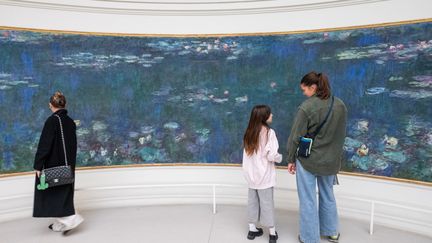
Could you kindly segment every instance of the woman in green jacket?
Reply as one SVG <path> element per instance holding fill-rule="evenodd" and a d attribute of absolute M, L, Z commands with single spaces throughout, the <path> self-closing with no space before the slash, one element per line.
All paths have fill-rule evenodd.
<path fill-rule="evenodd" d="M 336 175 L 340 168 L 346 130 L 347 110 L 345 104 L 338 98 L 332 96 L 329 82 L 327 76 L 321 73 L 311 72 L 303 77 L 300 83 L 300 87 L 307 98 L 298 108 L 288 142 L 288 172 L 296 175 L 297 188 L 299 197 L 300 227 L 299 241 L 307 243 L 320 243 L 320 236 L 326 236 L 329 241 L 338 243 L 339 235 L 339 223 L 335 198 L 333 192 L 333 185 L 337 180 Z M 310 155 L 306 157 L 297 156 L 300 137 L 317 132 L 313 139 Z M 316 190 L 318 184 L 319 204 L 317 201 Z M 318 129 L 322 123 L 321 129 Z"/>

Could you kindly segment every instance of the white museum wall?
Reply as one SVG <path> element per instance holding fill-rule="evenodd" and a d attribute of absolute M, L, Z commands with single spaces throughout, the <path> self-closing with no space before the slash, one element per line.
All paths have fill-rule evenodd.
<path fill-rule="evenodd" d="M 216 186 L 216 204 L 224 204 L 247 205 L 247 186 L 244 180 L 241 167 L 233 166 L 148 166 L 143 167 L 94 169 L 77 171 L 75 200 L 78 210 L 86 210 L 116 207 L 175 204 L 209 204 L 209 212 L 212 212 L 213 194 L 212 184 Z M 374 223 L 426 235 L 432 236 L 432 204 L 432 186 L 414 184 L 389 180 L 346 175 L 340 176 L 340 185 L 335 187 L 340 217 L 359 219 L 364 222 L 364 231 L 368 233 L 371 214 L 372 202 L 375 202 Z M 0 178 L 0 222 L 32 216 L 34 181 L 34 174 L 28 175 L 13 176 Z M 298 205 L 295 176 L 289 175 L 285 169 L 277 169 L 277 186 L 275 192 L 275 203 L 277 208 L 288 210 L 297 211 Z"/>
<path fill-rule="evenodd" d="M 45 0 L 25 1 L 0 0 L 0 26 L 31 28 L 53 30 L 116 33 L 156 34 L 207 34 L 273 32 L 288 31 L 298 31 L 366 25 L 423 19 L 432 17 L 432 2 L 428 0 L 354 0 L 332 1 L 326 0 L 280 1 L 229 1 L 245 3 L 224 3 L 225 1 L 212 1 L 217 3 L 195 4 L 181 4 L 188 1 L 159 1 L 160 2 L 171 2 L 171 4 L 145 4 L 138 1 L 104 1 L 79 0 L 75 1 L 60 0 L 56 1 Z M 172 2 L 180 2 L 173 5 Z"/>
<path fill-rule="evenodd" d="M 432 0 L 396 0 L 310 1 L 260 1 L 270 5 L 254 5 L 251 1 L 235 4 L 184 4 L 158 5 L 128 5 L 121 1 L 94 1 L 86 0 L 68 1 L 64 0 L 52 1 L 46 0 L 24 1 L 0 0 L 0 26 L 56 30 L 110 33 L 149 34 L 219 34 L 299 31 L 367 25 L 432 18 Z M 211 184 L 222 184 L 226 186 L 216 186 L 216 202 L 223 204 L 246 204 L 247 189 L 240 167 L 222 166 L 156 166 L 154 167 L 141 167 L 82 170 L 77 171 L 76 196 L 76 207 L 81 210 L 142 205 L 191 203 L 208 204 L 211 212 L 212 197 L 213 193 Z M 428 186 L 378 179 L 345 175 L 340 175 L 341 185 L 335 188 L 340 216 L 363 220 L 368 232 L 372 202 L 376 202 L 374 219 L 375 223 L 432 236 L 432 186 Z M 34 175 L 19 175 L 17 176 L 0 177 L 0 222 L 25 217 L 31 217 L 33 199 Z M 276 207 L 289 210 L 297 210 L 298 202 L 294 176 L 290 176 L 285 170 L 278 169 L 278 187 L 275 193 Z M 339 2 L 347 4 L 336 5 L 331 2 Z"/>

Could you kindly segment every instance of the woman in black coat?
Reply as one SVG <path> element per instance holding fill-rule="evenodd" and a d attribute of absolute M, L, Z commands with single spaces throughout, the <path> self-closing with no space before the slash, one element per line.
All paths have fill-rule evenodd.
<path fill-rule="evenodd" d="M 68 163 L 71 167 L 75 177 L 75 170 L 77 146 L 76 131 L 76 126 L 73 120 L 67 115 L 66 104 L 66 98 L 61 92 L 57 92 L 50 97 L 49 108 L 53 113 L 46 121 L 42 131 L 34 161 L 34 168 L 36 172 L 34 202 L 33 217 L 49 217 L 56 218 L 55 222 L 48 227 L 54 231 L 60 231 L 66 233 L 70 230 L 78 226 L 84 219 L 74 211 L 74 184 L 70 184 L 47 188 L 46 190 L 38 190 L 36 186 L 40 183 L 41 170 L 45 168 L 49 168 L 57 166 L 65 165 L 65 159 L 59 120 L 56 115 L 60 117 L 62 124 L 64 135 L 65 144 Z"/>

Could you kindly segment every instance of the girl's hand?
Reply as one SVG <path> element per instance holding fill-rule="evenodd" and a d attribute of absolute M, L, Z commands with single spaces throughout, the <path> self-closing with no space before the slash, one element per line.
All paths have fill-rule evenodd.
<path fill-rule="evenodd" d="M 289 163 L 288 166 L 288 172 L 293 175 L 294 175 L 296 171 L 296 167 L 295 163 Z"/>
<path fill-rule="evenodd" d="M 41 172 L 41 171 L 35 170 L 36 174 L 39 179 Z"/>

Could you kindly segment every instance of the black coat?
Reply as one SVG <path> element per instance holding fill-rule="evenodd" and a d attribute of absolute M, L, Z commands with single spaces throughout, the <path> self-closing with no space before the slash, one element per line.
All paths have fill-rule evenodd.
<path fill-rule="evenodd" d="M 63 165 L 65 164 L 64 154 L 59 121 L 55 114 L 59 115 L 62 121 L 68 162 L 75 176 L 76 153 L 77 151 L 76 126 L 74 122 L 67 114 L 67 110 L 61 109 L 51 115 L 46 121 L 42 131 L 34 161 L 34 169 L 39 171 L 44 168 L 48 168 Z M 36 185 L 39 184 L 39 179 L 36 175 L 35 185 L 33 217 L 63 217 L 73 215 L 75 214 L 74 203 L 74 184 L 64 185 L 50 188 L 41 191 L 36 189 Z"/>

